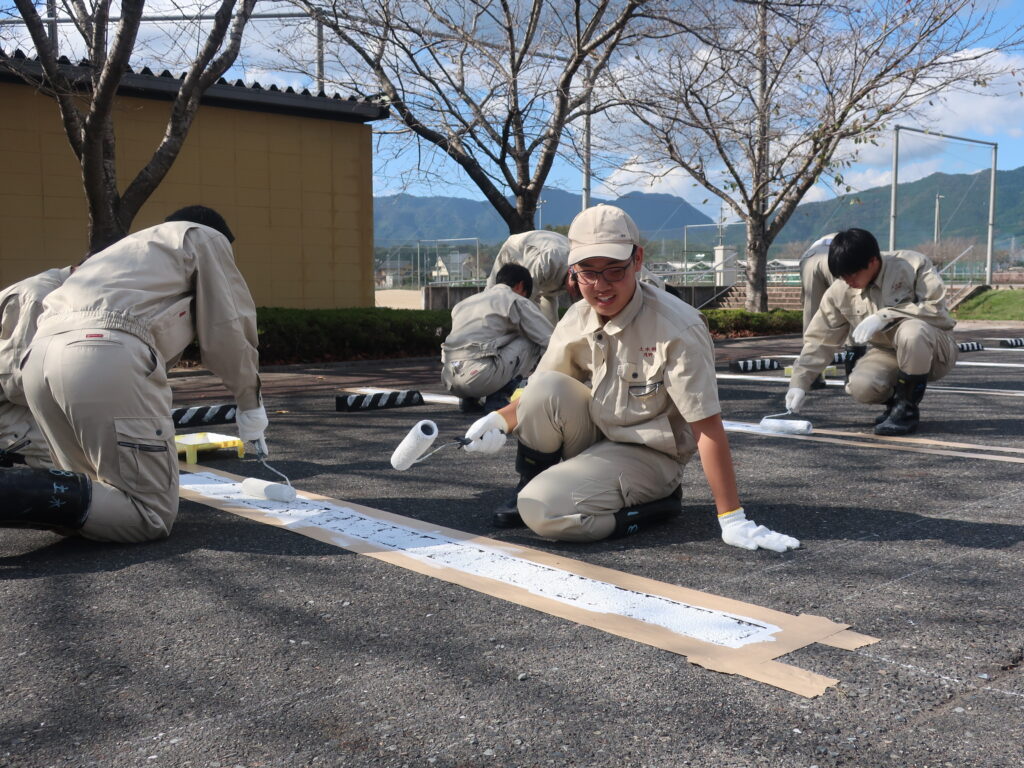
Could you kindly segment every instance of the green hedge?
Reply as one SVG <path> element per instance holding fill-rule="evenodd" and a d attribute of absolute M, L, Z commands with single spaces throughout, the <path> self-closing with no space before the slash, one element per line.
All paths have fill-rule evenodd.
<path fill-rule="evenodd" d="M 702 311 L 708 321 L 710 331 L 714 334 L 724 336 L 752 336 L 802 333 L 802 313 L 798 310 L 775 309 L 765 313 L 754 313 L 738 309 L 714 309 Z"/>
<path fill-rule="evenodd" d="M 406 310 L 378 308 L 314 309 L 258 308 L 257 315 L 261 364 L 266 365 L 412 357 L 439 357 L 441 343 L 451 330 L 450 310 Z M 768 313 L 751 313 L 744 310 L 705 310 L 710 329 L 716 336 L 749 336 L 801 332 L 801 312 L 789 310 L 774 310 Z M 193 344 L 182 358 L 186 361 L 198 362 L 198 349 Z"/>

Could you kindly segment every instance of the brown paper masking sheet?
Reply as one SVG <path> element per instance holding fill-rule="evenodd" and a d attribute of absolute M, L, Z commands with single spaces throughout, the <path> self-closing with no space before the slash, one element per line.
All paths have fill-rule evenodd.
<path fill-rule="evenodd" d="M 802 613 L 796 616 L 750 604 L 435 525 L 379 510 L 301 491 L 294 502 L 276 502 L 245 495 L 239 487 L 243 478 L 198 465 L 181 463 L 181 496 L 189 500 L 298 533 L 366 556 L 597 629 L 686 656 L 691 663 L 720 672 L 745 676 L 810 698 L 819 695 L 838 680 L 777 661 L 778 657 L 815 642 L 850 651 L 878 640 L 821 617 Z"/>

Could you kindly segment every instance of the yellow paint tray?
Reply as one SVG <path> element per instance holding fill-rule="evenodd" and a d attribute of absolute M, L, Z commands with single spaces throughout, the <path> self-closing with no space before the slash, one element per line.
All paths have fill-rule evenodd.
<path fill-rule="evenodd" d="M 245 454 L 244 442 L 239 437 L 208 432 L 195 433 L 175 436 L 175 441 L 178 455 L 185 453 L 187 463 L 196 464 L 198 452 L 229 448 L 236 448 L 238 457 L 242 458 Z"/>

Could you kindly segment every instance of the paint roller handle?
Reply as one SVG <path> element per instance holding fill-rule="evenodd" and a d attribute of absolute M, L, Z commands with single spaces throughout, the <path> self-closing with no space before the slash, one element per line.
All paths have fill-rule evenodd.
<path fill-rule="evenodd" d="M 497 411 L 493 411 L 472 424 L 465 434 L 463 446 L 468 453 L 493 454 L 501 450 L 506 440 L 506 434 L 511 431 L 508 424 L 502 415 Z"/>
<path fill-rule="evenodd" d="M 806 397 L 806 390 L 796 387 L 791 387 L 787 392 L 785 399 L 786 411 L 794 414 L 798 413 Z"/>

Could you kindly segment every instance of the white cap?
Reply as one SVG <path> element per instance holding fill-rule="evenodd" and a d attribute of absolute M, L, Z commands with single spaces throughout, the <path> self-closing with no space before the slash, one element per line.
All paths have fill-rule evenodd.
<path fill-rule="evenodd" d="M 589 258 L 603 257 L 615 260 L 625 260 L 630 258 L 634 246 L 640 245 L 640 233 L 635 223 L 627 213 L 618 207 L 602 204 L 587 209 L 576 216 L 569 229 L 570 250 L 568 262 L 570 266 Z"/>

